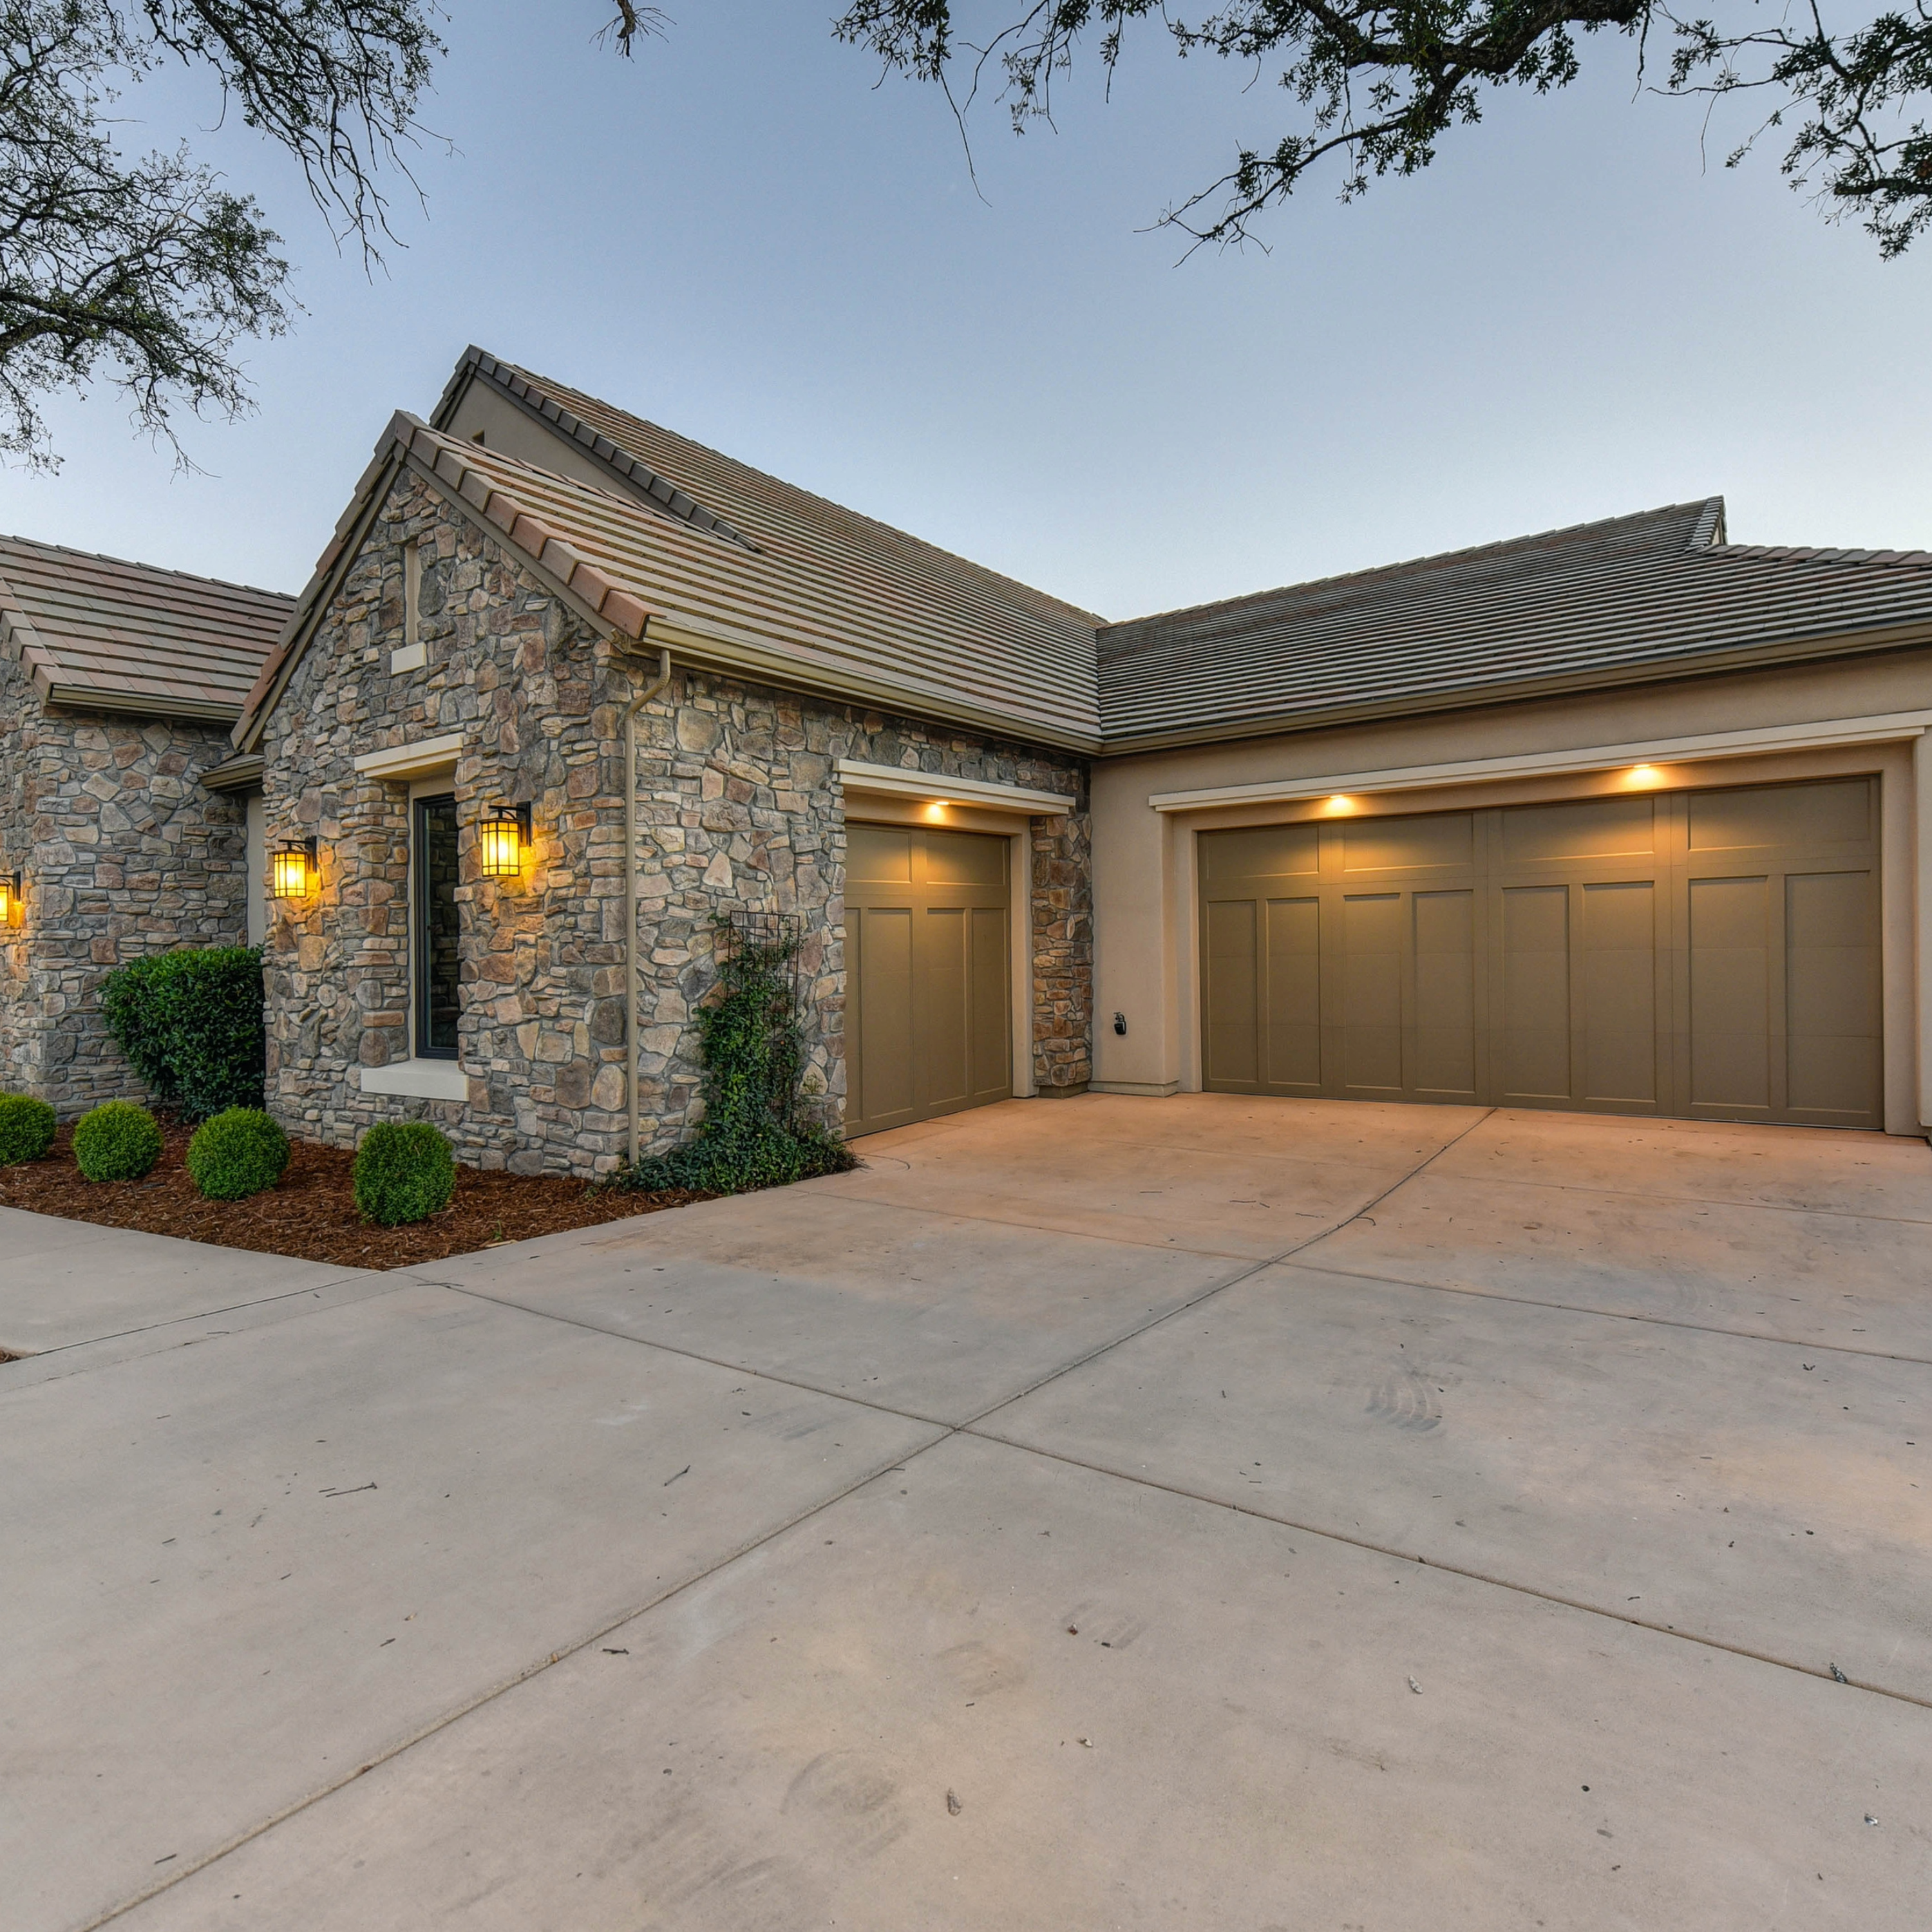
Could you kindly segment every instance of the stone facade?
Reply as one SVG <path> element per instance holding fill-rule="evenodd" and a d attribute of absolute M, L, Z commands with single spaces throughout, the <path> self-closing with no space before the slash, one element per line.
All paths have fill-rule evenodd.
<path fill-rule="evenodd" d="M 320 850 L 318 892 L 276 906 L 267 950 L 269 1103 L 292 1132 L 348 1146 L 376 1120 L 428 1117 L 452 1136 L 462 1160 L 518 1171 L 597 1174 L 620 1165 L 626 1150 L 623 719 L 641 675 L 506 550 L 407 471 L 384 500 L 266 728 L 264 801 L 268 841 L 314 836 Z M 810 1067 L 833 1118 L 844 1095 L 843 800 L 832 772 L 838 758 L 1076 793 L 1078 814 L 1035 822 L 1032 889 L 1036 1076 L 1042 1086 L 1077 1088 L 1088 1078 L 1091 964 L 1084 772 L 1080 761 L 681 669 L 638 718 L 639 1098 L 650 1148 L 680 1138 L 700 1117 L 694 1008 L 714 982 L 712 916 L 735 909 L 797 914 L 808 935 L 802 964 Z M 466 1100 L 409 1100 L 362 1090 L 362 1072 L 410 1058 L 409 788 L 356 773 L 358 754 L 457 733 L 462 1009 L 458 1029 Z M 475 829 L 479 808 L 501 802 L 531 806 L 532 847 L 520 880 L 479 877 Z M 418 545 L 420 669 L 392 674 L 389 653 L 404 643 L 404 549 Z"/>
<path fill-rule="evenodd" d="M 0 928 L 0 1084 L 46 1099 L 65 1119 L 111 1097 L 148 1097 L 107 1034 L 99 1011 L 98 985 L 114 964 L 175 947 L 245 944 L 249 878 L 244 801 L 203 788 L 199 776 L 230 753 L 226 728 L 218 724 L 47 711 L 14 650 L 0 652 L 0 740 L 9 746 L 4 806 L 0 807 L 0 868 L 22 874 L 26 909 L 19 924 Z"/>
<path fill-rule="evenodd" d="M 1027 907 L 1033 937 L 1034 1078 L 1042 1089 L 1081 1090 L 1089 1078 L 1091 1006 L 1091 913 L 1084 767 L 1078 760 L 693 671 L 676 674 L 664 698 L 639 719 L 639 889 L 641 922 L 650 940 L 642 958 L 640 1098 L 662 1141 L 676 1139 L 697 1122 L 699 1072 L 688 1006 L 712 979 L 710 917 L 721 910 L 770 910 L 798 915 L 806 936 L 801 962 L 811 1072 L 838 1113 L 845 1094 L 843 1039 L 844 800 L 833 772 L 840 758 L 944 776 L 1008 783 L 1073 794 L 1082 802 L 1076 814 L 1033 820 L 1031 878 L 1014 904 Z"/>

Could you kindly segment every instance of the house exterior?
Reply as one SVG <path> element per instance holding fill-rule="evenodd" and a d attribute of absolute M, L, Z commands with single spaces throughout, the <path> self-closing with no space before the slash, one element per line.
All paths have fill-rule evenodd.
<path fill-rule="evenodd" d="M 609 405 L 472 349 L 428 421 L 394 418 L 240 721 L 224 773 L 260 782 L 267 842 L 290 847 L 301 890 L 273 903 L 267 950 L 271 1102 L 292 1131 L 347 1144 L 376 1119 L 427 1115 L 479 1163 L 595 1174 L 687 1133 L 698 1118 L 695 1006 L 713 980 L 718 917 L 796 921 L 812 1072 L 828 1114 L 859 1135 L 1012 1095 L 1191 1090 L 1486 1104 L 1923 1131 L 1932 1112 L 1931 556 L 1732 545 L 1716 499 L 1124 624 L 1110 624 L 782 483 Z"/>
<path fill-rule="evenodd" d="M 107 1098 L 140 1094 L 140 1084 L 105 1032 L 96 995 L 100 980 L 117 963 L 177 946 L 247 943 L 254 892 L 246 796 L 211 787 L 247 694 L 287 617 L 292 600 L 272 593 L 16 538 L 0 537 L 0 742 L 6 782 L 0 800 L 0 873 L 8 903 L 0 923 L 0 1086 L 46 1098 L 66 1118 Z"/>

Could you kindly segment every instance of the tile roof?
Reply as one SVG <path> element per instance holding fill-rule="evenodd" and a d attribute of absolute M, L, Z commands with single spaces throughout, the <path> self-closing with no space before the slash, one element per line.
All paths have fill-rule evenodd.
<path fill-rule="evenodd" d="M 1932 554 L 1793 549 L 1727 544 L 1716 497 L 1113 625 L 761 473 L 606 404 L 472 349 L 459 364 L 437 412 L 446 424 L 470 381 L 488 381 L 611 475 L 608 489 L 560 475 L 398 414 L 250 701 L 236 742 L 249 751 L 287 662 L 392 464 L 410 460 L 469 504 L 592 611 L 622 630 L 752 677 L 1071 748 L 1104 753 L 1303 728 L 1932 640 Z"/>
<path fill-rule="evenodd" d="M 232 719 L 240 714 L 244 698 L 294 605 L 289 596 L 14 537 L 0 537 L 0 622 L 46 702 L 146 715 Z"/>
<path fill-rule="evenodd" d="M 1100 704 L 1108 748 L 1191 742 L 1665 676 L 1886 642 L 1932 641 L 1932 554 L 1794 549 L 1725 543 L 1722 498 L 1712 498 L 1102 627 L 1097 640 Z"/>
<path fill-rule="evenodd" d="M 654 521 L 637 561 L 654 610 L 756 633 L 820 676 L 859 675 L 880 696 L 896 686 L 924 709 L 950 698 L 941 716 L 970 712 L 1006 719 L 1008 729 L 1045 734 L 1052 742 L 1098 740 L 1093 644 L 1098 617 L 763 472 L 610 405 L 472 348 L 466 355 L 438 411 L 444 420 L 467 376 L 490 380 L 588 452 L 616 452 L 616 467 L 689 510 Z"/>

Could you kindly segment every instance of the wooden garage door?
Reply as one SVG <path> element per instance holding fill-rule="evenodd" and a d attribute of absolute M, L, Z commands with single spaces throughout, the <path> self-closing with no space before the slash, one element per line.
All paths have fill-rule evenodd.
<path fill-rule="evenodd" d="M 999 836 L 856 824 L 848 827 L 846 904 L 848 992 L 846 1130 L 848 1136 L 873 1132 L 1011 1096 L 1008 841 Z"/>
<path fill-rule="evenodd" d="M 1202 834 L 1199 843 L 1204 1083 L 1215 1090 L 1523 1106 L 1871 1127 L 1882 1121 L 1876 782 L 1863 777 L 1790 785 L 1654 794 L 1411 818 L 1371 818 Z"/>

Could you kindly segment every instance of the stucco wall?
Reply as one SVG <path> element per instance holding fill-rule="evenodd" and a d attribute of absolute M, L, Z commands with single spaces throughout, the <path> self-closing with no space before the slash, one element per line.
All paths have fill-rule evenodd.
<path fill-rule="evenodd" d="M 0 740 L 9 746 L 0 868 L 23 874 L 27 910 L 20 925 L 0 929 L 0 1084 L 46 1099 L 67 1118 L 109 1098 L 146 1096 L 107 1033 L 98 1006 L 99 982 L 114 964 L 173 947 L 245 943 L 248 870 L 242 802 L 204 790 L 198 776 L 230 752 L 226 730 L 219 724 L 45 712 L 16 651 L 0 652 Z"/>
<path fill-rule="evenodd" d="M 464 1160 L 526 1172 L 608 1172 L 625 1154 L 622 718 L 640 677 L 531 572 L 406 470 L 384 502 L 268 724 L 262 747 L 266 839 L 315 836 L 320 846 L 321 890 L 310 900 L 276 906 L 268 947 L 270 1103 L 292 1132 L 347 1145 L 376 1120 L 427 1116 L 445 1127 Z M 1079 763 L 681 668 L 639 719 L 640 1098 L 649 1148 L 681 1138 L 699 1118 L 695 1006 L 713 982 L 712 915 L 735 908 L 798 914 L 808 934 L 802 964 L 810 1068 L 834 1119 L 844 1096 L 843 798 L 832 774 L 839 757 L 1084 794 Z M 408 1059 L 408 788 L 357 774 L 358 754 L 458 732 L 463 1010 L 458 1033 L 468 1100 L 434 1102 L 363 1093 L 361 1070 Z M 1085 814 L 1036 822 L 1033 838 L 1035 1070 L 1042 1086 L 1079 1086 L 1088 1076 L 1091 930 Z M 478 877 L 473 838 L 478 808 L 500 800 L 532 805 L 533 854 L 521 880 L 506 885 Z M 422 669 L 392 675 L 388 655 L 403 638 L 403 544 L 422 545 Z"/>

